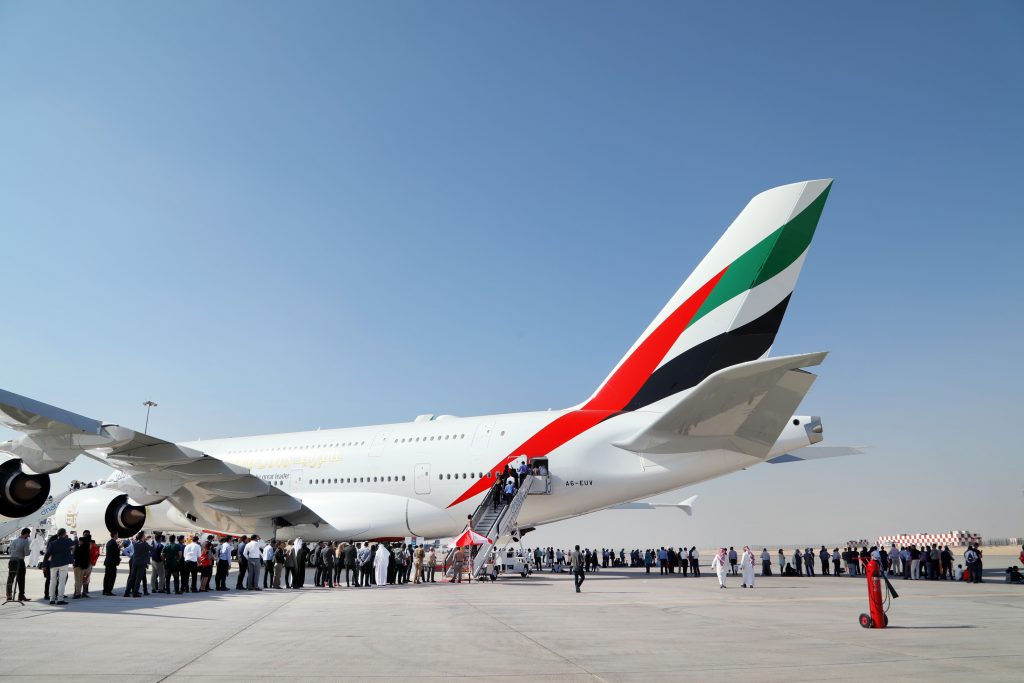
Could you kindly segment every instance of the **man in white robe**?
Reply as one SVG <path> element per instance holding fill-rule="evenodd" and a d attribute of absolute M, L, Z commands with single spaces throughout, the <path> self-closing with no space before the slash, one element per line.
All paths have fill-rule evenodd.
<path fill-rule="evenodd" d="M 379 543 L 374 559 L 374 564 L 376 584 L 378 588 L 387 586 L 387 574 L 390 555 L 383 543 Z"/>
<path fill-rule="evenodd" d="M 720 585 L 722 589 L 726 588 L 726 578 L 728 569 L 727 554 L 727 550 L 723 547 L 714 557 L 711 564 L 711 568 L 717 575 Z"/>
<path fill-rule="evenodd" d="M 754 580 L 755 575 L 754 568 L 754 556 L 749 546 L 744 546 L 742 554 L 740 558 L 740 567 L 743 579 L 743 587 L 748 588 L 754 588 Z"/>
<path fill-rule="evenodd" d="M 46 545 L 46 540 L 45 531 L 40 529 L 36 529 L 35 534 L 30 544 L 30 551 L 29 560 L 26 566 L 36 568 L 42 560 Z"/>

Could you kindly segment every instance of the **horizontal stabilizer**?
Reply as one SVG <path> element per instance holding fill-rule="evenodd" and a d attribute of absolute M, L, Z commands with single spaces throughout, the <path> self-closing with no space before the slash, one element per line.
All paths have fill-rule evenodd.
<path fill-rule="evenodd" d="M 637 510 L 649 510 L 661 508 L 676 508 L 685 512 L 688 516 L 692 516 L 693 512 L 693 504 L 698 497 L 696 494 L 676 504 L 667 504 L 638 502 L 624 503 L 613 506 L 608 509 Z"/>
<path fill-rule="evenodd" d="M 813 460 L 852 455 L 862 454 L 865 447 L 837 446 L 811 446 L 780 455 L 764 461 L 773 464 L 779 464 L 809 460 Z"/>
<path fill-rule="evenodd" d="M 637 453 L 673 454 L 713 450 L 729 450 L 761 458 L 766 456 L 813 383 L 816 376 L 800 368 L 821 364 L 827 353 L 814 353 L 763 359 L 731 366 L 711 375 L 645 428 L 615 446 Z"/>

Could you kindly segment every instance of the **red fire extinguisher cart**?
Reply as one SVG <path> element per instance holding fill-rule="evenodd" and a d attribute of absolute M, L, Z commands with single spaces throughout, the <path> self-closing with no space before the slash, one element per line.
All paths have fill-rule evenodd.
<path fill-rule="evenodd" d="M 865 628 L 885 628 L 888 623 L 888 618 L 886 613 L 890 598 L 898 598 L 898 595 L 882 572 L 879 562 L 873 558 L 866 562 L 866 575 L 869 605 L 869 614 L 862 613 L 859 617 L 859 624 Z"/>

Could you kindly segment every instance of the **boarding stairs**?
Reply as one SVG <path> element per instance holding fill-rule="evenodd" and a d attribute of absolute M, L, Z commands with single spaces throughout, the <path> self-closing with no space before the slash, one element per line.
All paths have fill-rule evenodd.
<path fill-rule="evenodd" d="M 528 495 L 549 495 L 551 490 L 550 475 L 530 475 L 524 477 L 512 500 L 507 503 L 501 502 L 495 507 L 493 498 L 495 494 L 493 490 L 489 491 L 473 514 L 469 526 L 477 533 L 489 539 L 488 543 L 475 547 L 471 565 L 471 577 L 478 577 L 482 572 L 488 556 L 499 541 L 512 537 L 518 537 L 517 518 Z M 454 578 L 453 560 L 456 549 L 450 548 L 445 558 L 446 576 Z"/>

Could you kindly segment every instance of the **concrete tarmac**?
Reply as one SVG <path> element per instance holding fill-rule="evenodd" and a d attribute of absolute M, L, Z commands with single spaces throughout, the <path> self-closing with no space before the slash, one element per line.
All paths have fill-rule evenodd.
<path fill-rule="evenodd" d="M 1019 641 L 1024 620 L 1024 586 L 1002 584 L 1000 574 L 979 585 L 934 581 L 894 581 L 901 598 L 892 603 L 888 630 L 865 630 L 857 624 L 857 614 L 867 611 L 865 581 L 858 578 L 757 578 L 755 590 L 741 589 L 739 577 L 730 577 L 725 591 L 708 571 L 699 579 L 608 569 L 589 575 L 578 595 L 568 574 L 543 573 L 491 583 L 367 588 L 276 590 L 135 598 L 100 597 L 101 571 L 92 581 L 94 597 L 59 607 L 42 603 L 42 572 L 30 569 L 28 593 L 37 601 L 0 608 L 3 681 L 72 678 L 78 682 L 119 678 L 136 681 L 278 679 L 454 679 L 594 681 L 706 680 L 738 677 L 755 681 L 907 679 L 993 681 L 1021 680 L 1024 654 Z M 121 571 L 117 591 L 122 593 L 126 572 Z"/>

